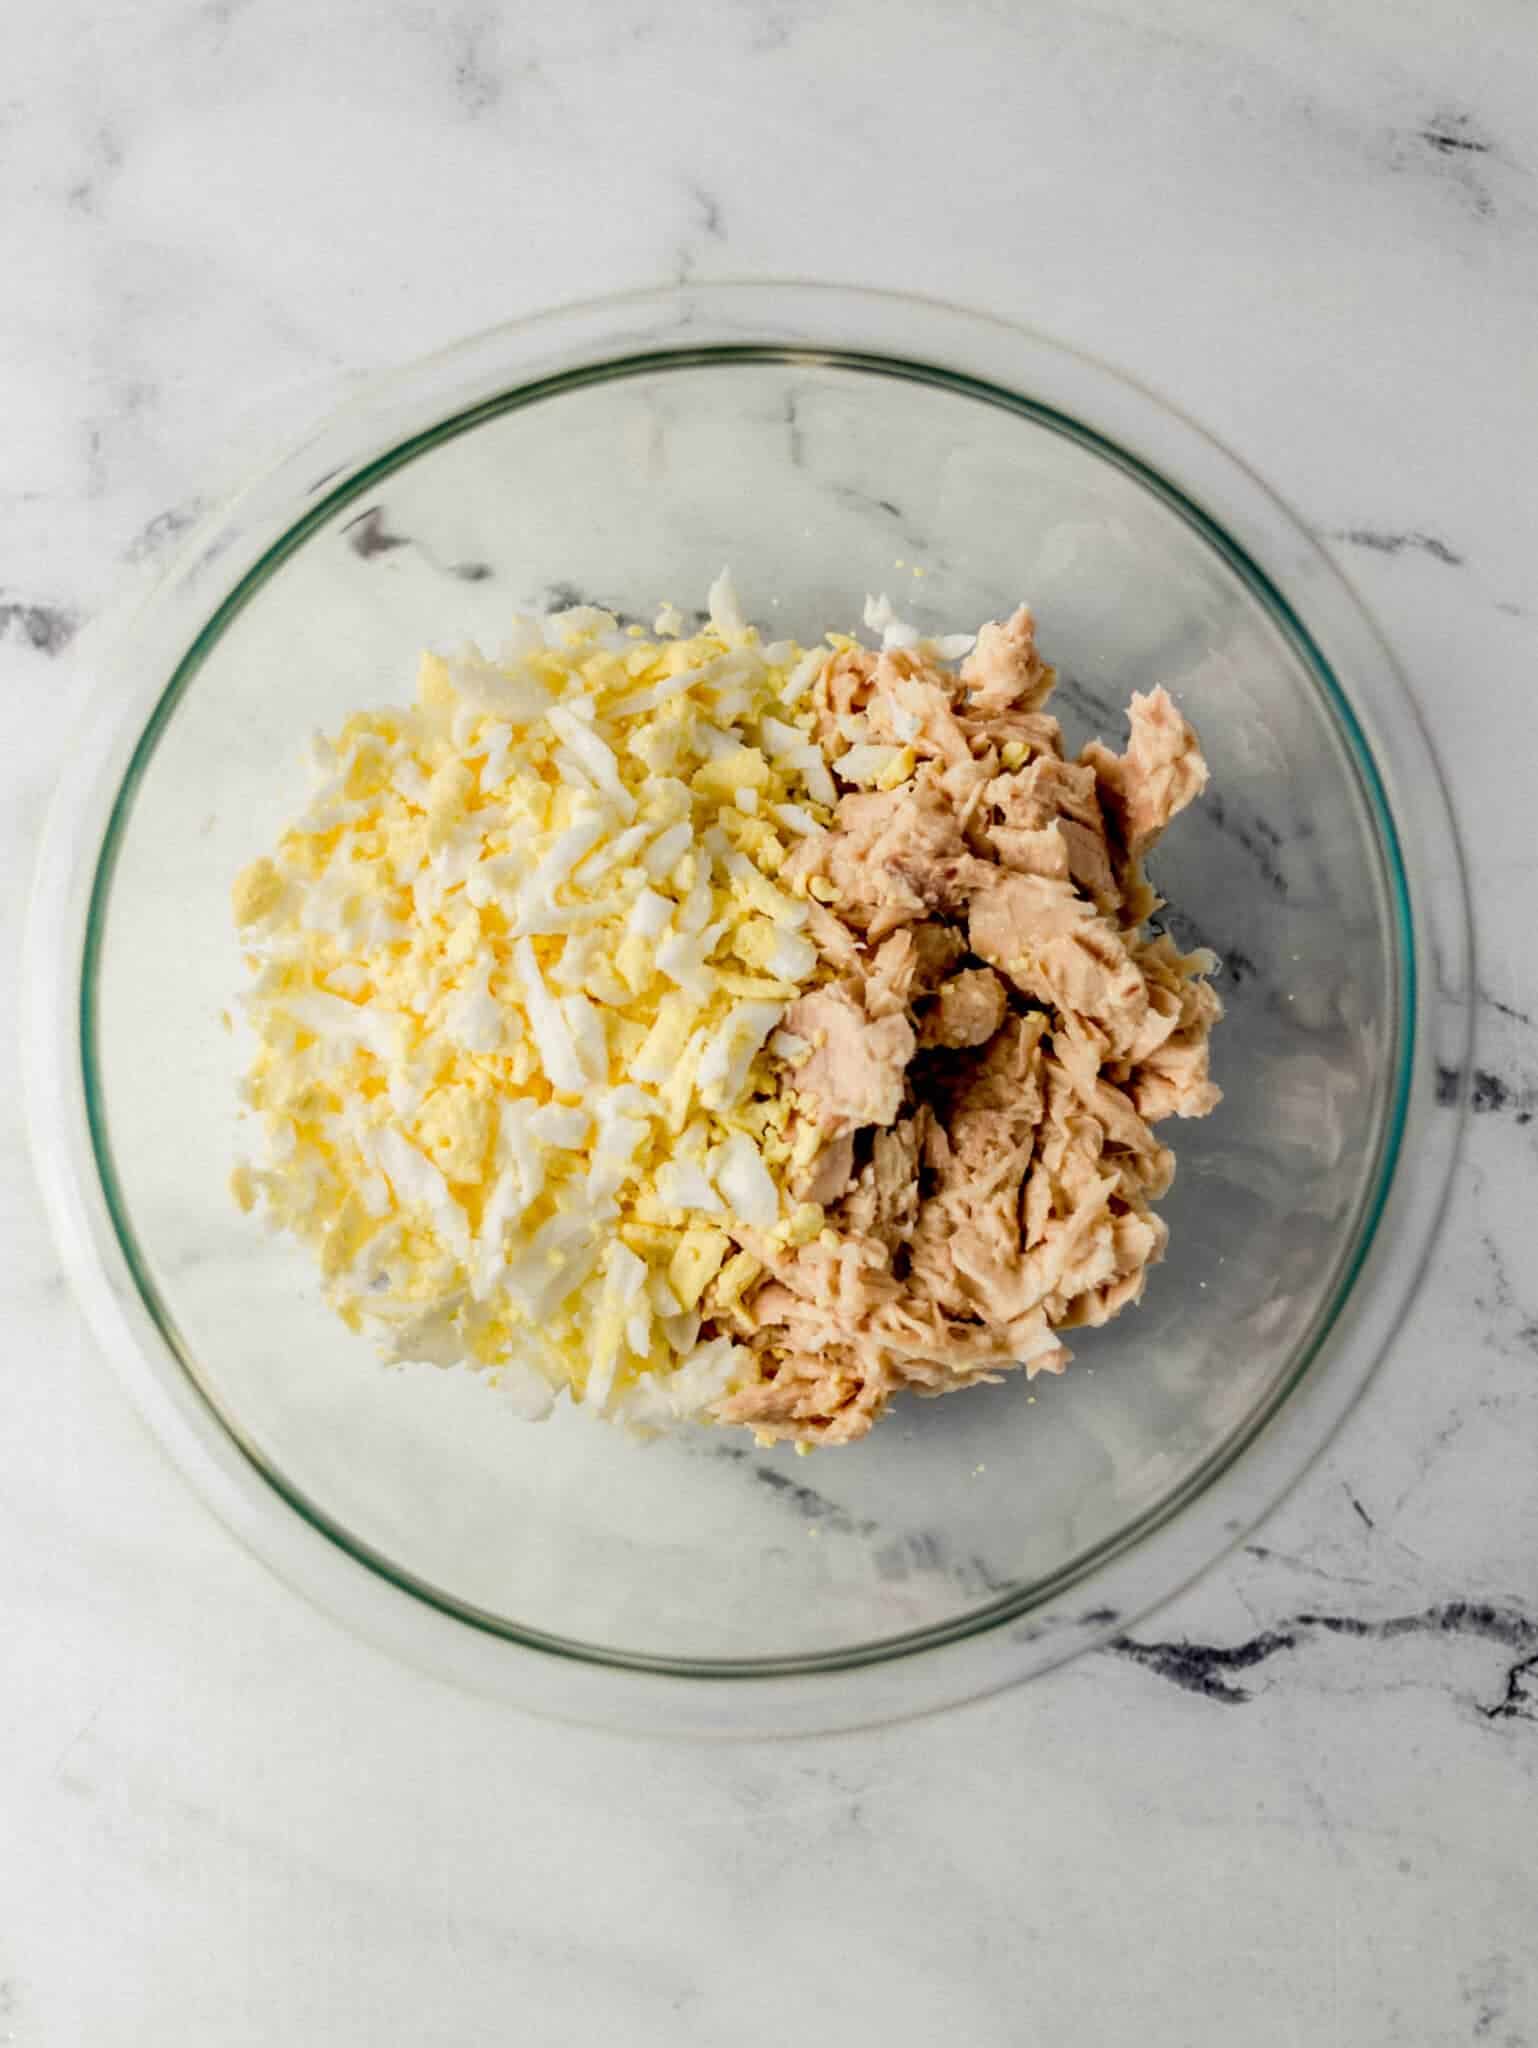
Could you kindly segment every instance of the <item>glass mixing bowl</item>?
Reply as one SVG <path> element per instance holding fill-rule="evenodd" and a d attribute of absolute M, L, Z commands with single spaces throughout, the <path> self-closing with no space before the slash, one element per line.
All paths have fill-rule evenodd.
<path fill-rule="evenodd" d="M 1039 337 L 925 302 L 823 287 L 742 284 L 611 299 L 494 331 L 362 392 L 205 525 L 99 661 L 102 688 L 48 831 L 34 916 L 30 1087 L 39 1165 L 69 1263 L 96 1330 L 158 1432 L 226 1521 L 298 1588 L 425 1666 L 555 1713 L 653 1729 L 782 1732 L 917 1711 L 1032 1673 L 1128 1624 L 1248 1529 L 1304 1467 L 1361 1389 L 1422 1267 L 1457 1136 L 1448 1078 L 1466 1065 L 1467 924 L 1453 829 L 1427 744 L 1380 640 L 1308 538 L 1238 462 L 1135 385 Z M 659 597 L 696 605 L 724 562 L 767 632 L 805 638 L 858 621 L 866 592 L 885 591 L 925 629 L 967 629 L 1030 598 L 1070 739 L 1121 736 L 1129 692 L 1166 683 L 1201 731 L 1213 784 L 1155 857 L 1177 937 L 1216 948 L 1227 1015 L 1214 1046 L 1225 1102 L 1209 1121 L 1169 1127 L 1179 1158 L 1168 1253 L 1138 1310 L 1076 1340 L 1068 1375 L 900 1405 L 867 1442 L 807 1459 L 706 1429 L 646 1444 L 567 1411 L 534 1427 L 481 1378 L 425 1366 L 387 1370 L 323 1308 L 306 1256 L 237 1213 L 228 1194 L 242 1048 L 219 1021 L 243 980 L 228 887 L 302 800 L 304 741 L 363 705 L 409 697 L 422 645 L 500 639 L 512 611 L 588 600 L 647 619 Z"/>

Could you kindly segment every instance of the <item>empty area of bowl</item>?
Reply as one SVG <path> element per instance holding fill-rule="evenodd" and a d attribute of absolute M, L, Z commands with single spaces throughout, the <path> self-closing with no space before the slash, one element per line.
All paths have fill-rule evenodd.
<path fill-rule="evenodd" d="M 154 743 L 140 751 L 103 868 L 89 959 L 87 1081 L 118 1227 L 163 1328 L 212 1407 L 280 1489 L 348 1547 L 416 1590 L 511 1632 L 659 1664 L 859 1657 L 912 1633 L 948 1630 L 1049 1585 L 1135 1533 L 1231 1448 L 1308 1364 L 1371 1230 L 1403 1067 L 1406 974 L 1390 858 L 1360 752 L 1328 680 L 1258 579 L 1192 511 L 1080 429 L 949 379 L 823 354 L 712 351 L 584 373 L 444 427 L 335 495 L 254 575 L 185 661 Z M 724 561 L 766 635 L 806 638 L 858 623 L 866 592 L 884 591 L 922 627 L 955 631 L 1030 600 L 1062 679 L 1056 705 L 1073 744 L 1097 732 L 1120 745 L 1127 696 L 1163 683 L 1197 725 L 1212 769 L 1211 794 L 1178 822 L 1152 864 L 1177 937 L 1218 951 L 1227 1016 L 1214 1042 L 1225 1103 L 1208 1121 L 1163 1127 L 1179 1158 L 1168 1255 L 1138 1309 L 1079 1339 L 1068 1376 L 900 1406 L 866 1443 L 806 1459 L 713 1431 L 642 1445 L 569 1412 L 531 1427 L 481 1378 L 422 1366 L 387 1370 L 323 1308 L 308 1259 L 234 1210 L 226 1181 L 246 1142 L 236 1111 L 246 1041 L 220 1025 L 244 978 L 228 902 L 231 878 L 303 804 L 305 739 L 364 706 L 410 698 L 421 647 L 496 646 L 513 611 L 589 600 L 646 621 L 659 598 L 696 606 Z"/>

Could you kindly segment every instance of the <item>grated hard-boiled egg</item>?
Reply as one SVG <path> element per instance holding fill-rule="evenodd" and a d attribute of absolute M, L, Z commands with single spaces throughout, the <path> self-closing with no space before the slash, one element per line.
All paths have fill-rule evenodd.
<path fill-rule="evenodd" d="M 591 606 L 516 622 L 503 655 L 423 656 L 414 707 L 361 712 L 312 747 L 317 784 L 302 818 L 235 880 L 234 911 L 253 974 L 243 1005 L 256 1042 L 244 1097 L 263 1134 L 259 1159 L 236 1172 L 236 1196 L 314 1250 L 334 1309 L 396 1359 L 475 1364 L 503 1378 L 531 1414 L 563 1388 L 592 1408 L 649 1423 L 701 1412 L 746 1370 L 746 1355 L 727 1338 L 700 1343 L 697 1303 L 713 1279 L 740 1294 L 760 1270 L 721 1225 L 732 1221 L 799 1241 L 816 1223 L 784 1195 L 785 1112 L 766 1053 L 789 1003 L 819 972 L 804 903 L 774 881 L 790 847 L 826 823 L 835 790 L 822 754 L 791 719 L 823 656 L 786 643 L 762 647 L 724 576 L 711 590 L 709 627 L 687 638 L 681 613 L 664 606 L 651 640 Z"/>

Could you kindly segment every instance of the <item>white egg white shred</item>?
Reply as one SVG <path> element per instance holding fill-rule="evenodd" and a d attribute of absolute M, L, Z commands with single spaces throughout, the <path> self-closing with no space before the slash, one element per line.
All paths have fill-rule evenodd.
<path fill-rule="evenodd" d="M 725 571 L 709 589 L 707 626 L 695 634 L 671 603 L 658 610 L 651 640 L 594 606 L 517 619 L 494 660 L 475 648 L 422 658 L 415 705 L 364 712 L 311 744 L 312 795 L 303 816 L 235 881 L 235 916 L 251 973 L 241 1006 L 255 1044 L 243 1095 L 259 1144 L 232 1180 L 238 1199 L 315 1250 L 331 1305 L 393 1360 L 485 1368 L 523 1416 L 541 1416 L 562 1392 L 590 1410 L 652 1429 L 705 1413 L 751 1369 L 747 1353 L 728 1338 L 701 1339 L 700 1296 L 737 1252 L 727 1225 L 794 1239 L 820 1226 L 822 1212 L 787 1200 L 783 1057 L 802 1046 L 780 1027 L 790 1001 L 823 973 L 802 901 L 774 881 L 788 850 L 827 825 L 838 790 L 804 702 L 831 648 L 760 642 Z M 876 787 L 902 768 L 902 749 L 870 744 L 856 728 L 835 763 L 843 782 Z M 883 598 L 868 600 L 864 620 L 885 645 L 960 655 L 970 640 L 923 642 Z"/>

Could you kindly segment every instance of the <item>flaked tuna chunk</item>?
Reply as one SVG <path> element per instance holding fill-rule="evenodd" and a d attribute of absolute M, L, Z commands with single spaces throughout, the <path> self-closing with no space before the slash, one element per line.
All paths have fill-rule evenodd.
<path fill-rule="evenodd" d="M 968 736 L 957 721 L 950 680 L 944 672 L 926 668 L 918 658 L 907 652 L 884 652 L 878 660 L 868 719 L 871 737 L 888 744 L 912 747 L 917 756 L 950 764 L 967 764 L 972 760 Z"/>
<path fill-rule="evenodd" d="M 1037 850 L 1041 832 L 1056 830 L 1063 844 L 1067 872 L 1101 909 L 1111 914 L 1120 908 L 1124 893 L 1111 858 L 1095 772 L 1088 766 L 1043 756 L 1016 772 L 998 776 L 986 786 L 971 841 L 1010 868 L 1032 873 L 1050 873 Z"/>
<path fill-rule="evenodd" d="M 788 1175 L 790 1190 L 796 1201 L 814 1203 L 824 1207 L 833 1205 L 848 1189 L 854 1173 L 854 1137 L 851 1131 L 822 1142 L 807 1165 Z M 800 1120 L 795 1119 L 788 1134 L 794 1142 Z"/>
<path fill-rule="evenodd" d="M 869 1158 L 851 1178 L 831 1220 L 837 1230 L 883 1243 L 890 1250 L 910 1237 L 916 1220 L 919 1201 L 919 1135 L 913 1117 L 902 1118 L 890 1129 L 878 1129 L 872 1135 Z"/>
<path fill-rule="evenodd" d="M 935 1099 L 923 1133 L 925 1170 L 931 1189 L 920 1210 L 912 1243 L 910 1270 L 915 1287 L 952 1313 L 1010 1320 L 1034 1306 L 1015 1286 L 1021 1263 L 1020 1191 L 1033 1155 L 1043 1103 L 1041 1042 L 1046 1020 L 1039 1014 L 1011 1017 L 984 1049 L 961 1058 L 936 1077 Z"/>
<path fill-rule="evenodd" d="M 971 950 L 996 968 L 1028 997 L 1089 1020 L 1100 1030 L 1112 1055 L 1134 1044 L 1146 1016 L 1149 1001 L 1143 978 L 1120 933 L 1065 881 L 996 872 L 990 885 L 980 891 L 971 905 L 968 927 Z"/>
<path fill-rule="evenodd" d="M 1130 859 L 1137 860 L 1152 847 L 1170 821 L 1205 788 L 1209 774 L 1194 731 L 1162 687 L 1147 695 L 1133 694 L 1129 711 L 1130 740 L 1125 754 L 1118 756 L 1098 741 L 1084 746 L 1079 761 L 1092 768 L 1101 786 L 1106 809 L 1115 820 L 1123 848 Z"/>
<path fill-rule="evenodd" d="M 1156 1139 L 1148 1123 L 1129 1093 L 1094 1071 L 1086 1075 L 1082 1067 L 1070 1061 L 1053 1062 L 1049 1057 L 1047 1068 L 1065 1075 L 1080 1108 L 1095 1126 L 1094 1157 L 1097 1169 L 1119 1175 L 1122 1195 L 1131 1202 L 1157 1199 L 1167 1192 L 1174 1178 L 1174 1155 Z"/>
<path fill-rule="evenodd" d="M 946 1125 L 954 1149 L 965 1163 L 986 1161 L 993 1136 L 1001 1130 L 1027 1137 L 1041 1119 L 1044 1099 L 1045 1056 L 1043 1042 L 1051 1021 L 1043 1011 L 1011 1012 L 996 1035 L 981 1049 L 939 1064 L 930 1084 L 934 1116 Z"/>
<path fill-rule="evenodd" d="M 1196 1117 L 1207 1115 L 1222 1100 L 1222 1091 L 1209 1079 L 1209 1063 L 1206 1043 L 1170 1043 L 1165 1045 L 1137 1070 L 1131 1085 L 1133 1097 L 1143 1115 L 1152 1122 L 1169 1116 Z"/>
<path fill-rule="evenodd" d="M 1008 825 L 1035 829 L 1064 819 L 1104 834 L 1096 779 L 1093 770 L 1081 764 L 1044 756 L 1013 772 L 1000 775 L 990 783 L 987 793 L 988 806 Z"/>
<path fill-rule="evenodd" d="M 1033 712 L 1049 697 L 1056 680 L 1054 671 L 1042 661 L 1036 646 L 1034 620 L 1030 607 L 1022 604 L 1008 620 L 983 624 L 973 649 L 961 665 L 960 676 L 972 713 L 990 717 L 1015 709 Z"/>
<path fill-rule="evenodd" d="M 967 850 L 953 806 L 944 798 L 931 771 L 921 771 L 912 783 L 892 791 L 845 795 L 838 804 L 833 827 L 821 841 L 808 841 L 806 854 L 797 849 L 798 875 L 815 861 L 836 889 L 838 913 L 875 942 L 901 925 L 940 913 L 960 917 L 974 888 L 987 879 L 991 869 Z"/>
<path fill-rule="evenodd" d="M 1144 973 L 1150 1007 L 1141 1030 L 1120 1061 L 1113 1063 L 1118 1070 L 1115 1077 L 1120 1081 L 1127 1077 L 1121 1070 L 1124 1066 L 1128 1072 L 1147 1059 L 1179 1029 L 1184 1006 L 1182 995 Z M 1134 948 L 1134 957 L 1139 957 L 1138 949 Z"/>
<path fill-rule="evenodd" d="M 805 899 L 806 919 L 805 932 L 823 962 L 842 973 L 858 972 L 863 964 L 863 957 L 857 939 L 847 926 L 813 896 Z"/>
<path fill-rule="evenodd" d="M 1083 1188 L 1068 1213 L 1051 1221 L 1038 1244 L 1025 1256 L 1018 1284 L 1037 1302 L 1050 1302 L 1060 1312 L 1077 1295 L 1115 1279 L 1117 1270 L 1109 1208 L 1115 1184 L 1097 1174 Z"/>
<path fill-rule="evenodd" d="M 817 742 L 835 757 L 854 739 L 857 728 L 850 723 L 863 717 L 874 682 L 877 656 L 862 648 L 846 648 L 827 662 L 816 680 L 812 696 Z"/>
<path fill-rule="evenodd" d="M 849 1347 L 836 1341 L 836 1327 L 829 1317 L 827 1339 L 809 1350 L 777 1349 L 766 1354 L 765 1377 L 721 1401 L 713 1412 L 720 1422 L 750 1426 L 760 1442 L 791 1441 L 832 1445 L 853 1441 L 868 1433 L 887 1405 L 892 1386 L 885 1375 L 870 1375 L 856 1360 Z"/>
<path fill-rule="evenodd" d="M 828 1136 L 835 1137 L 868 1125 L 892 1124 L 902 1103 L 905 1072 L 918 1043 L 912 1027 L 902 1014 L 871 1020 L 847 986 L 840 982 L 800 997 L 785 1013 L 784 1028 L 813 1048 L 794 1070 L 793 1085 L 802 1107 Z"/>
<path fill-rule="evenodd" d="M 1153 1123 L 1169 1116 L 1198 1117 L 1208 1114 L 1222 1099 L 1222 1091 L 1210 1080 L 1208 1033 L 1221 1012 L 1220 1000 L 1204 982 L 1192 983 L 1183 1010 L 1182 1026 L 1134 1067 L 1127 1091 L 1142 1117 Z"/>
<path fill-rule="evenodd" d="M 876 1018 L 891 1014 L 905 1014 L 914 996 L 914 988 L 920 962 L 919 950 L 912 926 L 904 926 L 882 941 L 864 976 L 862 988 L 862 1002 L 867 1015 Z"/>
<path fill-rule="evenodd" d="M 1079 1088 L 1058 1059 L 1048 1054 L 1042 1061 L 1045 1107 L 1038 1137 L 1032 1195 L 1046 1203 L 1028 1226 L 1027 1236 L 1034 1240 L 1051 1217 L 1066 1215 L 1099 1180 L 1106 1133 L 1100 1122 L 1085 1106 Z"/>
<path fill-rule="evenodd" d="M 1001 1150 L 988 1181 L 971 1186 L 953 1171 L 946 1188 L 923 1203 L 911 1250 L 910 1266 L 915 1292 L 952 1316 L 979 1320 L 996 1325 L 1017 1320 L 1040 1306 L 1042 1294 L 1031 1286 L 1022 1255 L 1019 1215 L 1022 1184 L 1030 1162 L 1029 1147 L 1018 1147 L 1007 1153 Z"/>
<path fill-rule="evenodd" d="M 1163 1223 L 1150 1212 L 1137 1212 L 1117 1206 L 1114 1183 L 1103 1179 L 1085 1191 L 1069 1215 L 1053 1225 L 1024 1261 L 1027 1275 L 1025 1283 L 1043 1305 L 1054 1328 L 1103 1322 L 1115 1308 L 1140 1297 L 1148 1266 L 1161 1256 L 1168 1233 Z"/>
<path fill-rule="evenodd" d="M 1032 875 L 1052 880 L 1067 880 L 1071 878 L 1068 844 L 1060 820 L 1037 829 L 994 826 L 989 835 L 993 850 L 1001 865 L 1014 872 Z"/>
<path fill-rule="evenodd" d="M 882 940 L 873 957 L 860 962 L 863 1006 L 868 1016 L 879 1017 L 894 1013 L 905 1014 L 935 991 L 965 955 L 965 945 L 953 927 L 931 922 L 904 925 Z"/>
<path fill-rule="evenodd" d="M 1025 1284 L 1039 1296 L 1054 1327 L 1102 1321 L 1115 1310 L 1109 1304 L 1138 1298 L 1144 1267 L 1163 1253 L 1166 1230 L 1145 1204 L 1150 1194 L 1165 1192 L 1173 1173 L 1173 1158 L 1148 1134 L 1127 1103 L 1098 1096 L 1086 1104 L 1075 1078 L 1049 1054 L 1045 1061 L 1046 1111 L 1022 1206 L 1023 1243 L 1028 1253 Z"/>
<path fill-rule="evenodd" d="M 903 1288 L 885 1272 L 885 1249 L 868 1240 L 847 1240 L 834 1250 L 818 1243 L 773 1259 L 774 1277 L 746 1305 L 750 1348 L 759 1359 L 762 1378 L 725 1398 L 713 1411 L 720 1420 L 748 1424 L 763 1442 L 845 1443 L 866 1433 L 899 1388 L 930 1397 L 996 1377 L 1001 1370 L 1023 1366 L 1028 1374 L 1061 1371 L 1069 1355 L 1038 1308 L 1010 1321 L 952 1318 L 933 1302 Z"/>
<path fill-rule="evenodd" d="M 967 969 L 942 983 L 922 1017 L 919 1038 L 920 1046 L 965 1049 L 980 1046 L 992 1039 L 1002 1024 L 1007 1010 L 1007 996 L 1001 980 L 990 968 Z"/>
<path fill-rule="evenodd" d="M 1168 1241 L 1168 1226 L 1153 1211 L 1116 1209 L 1114 1200 L 1102 1229 L 1100 1255 L 1112 1268 L 1108 1277 L 1091 1285 L 1075 1284 L 1057 1317 L 1055 1327 L 1101 1326 L 1124 1308 L 1142 1298 L 1149 1268 L 1161 1260 Z"/>
<path fill-rule="evenodd" d="M 1163 933 L 1135 948 L 1135 956 L 1149 988 L 1150 1005 L 1159 1004 L 1164 1028 L 1152 1044 L 1146 1031 L 1130 1052 L 1130 1072 L 1124 1088 L 1141 1115 L 1151 1123 L 1169 1116 L 1198 1117 L 1208 1114 L 1222 1100 L 1221 1091 L 1209 1078 L 1209 1038 L 1212 1029 L 1222 1015 L 1222 1002 L 1205 978 L 1217 962 L 1206 950 L 1183 955 L 1167 935 Z"/>
<path fill-rule="evenodd" d="M 1062 758 L 1062 730 L 1058 720 L 1046 712 L 1009 711 L 993 717 L 972 716 L 963 708 L 958 714 L 958 721 L 977 755 L 985 757 L 990 750 L 995 757 L 1010 743 L 1021 745 L 1028 756 Z M 997 772 L 998 762 L 996 757 L 989 772 Z"/>

